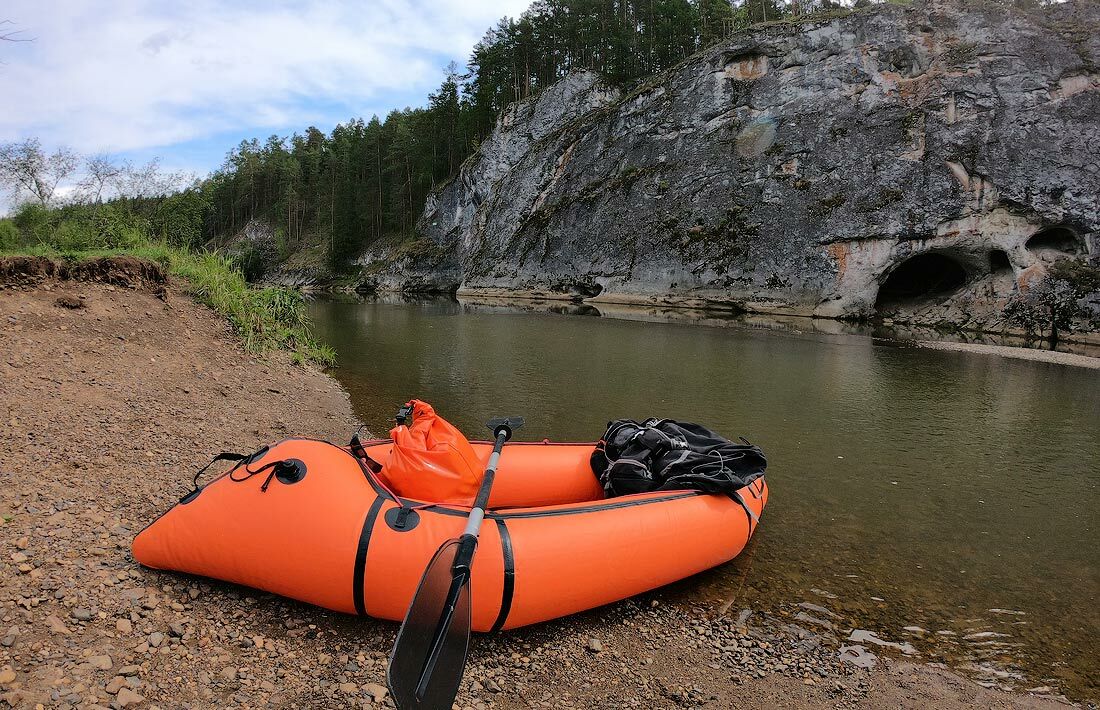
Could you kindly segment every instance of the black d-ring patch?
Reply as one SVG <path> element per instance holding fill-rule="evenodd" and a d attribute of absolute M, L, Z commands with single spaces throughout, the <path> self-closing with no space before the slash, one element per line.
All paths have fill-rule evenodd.
<path fill-rule="evenodd" d="M 278 481 L 288 485 L 296 483 L 302 480 L 305 476 L 307 472 L 306 464 L 300 460 L 291 458 L 284 460 L 275 466 L 275 475 Z"/>
<path fill-rule="evenodd" d="M 198 487 L 188 493 L 180 499 L 179 504 L 183 505 L 189 503 L 196 498 L 202 491 L 204 487 Z"/>
<path fill-rule="evenodd" d="M 261 459 L 266 455 L 270 448 L 270 445 L 265 445 L 245 458 L 244 463 L 253 463 Z"/>
<path fill-rule="evenodd" d="M 400 532 L 407 532 L 416 528 L 420 521 L 420 517 L 418 513 L 415 509 L 402 507 L 394 507 L 388 509 L 385 514 L 385 521 L 390 529 Z"/>

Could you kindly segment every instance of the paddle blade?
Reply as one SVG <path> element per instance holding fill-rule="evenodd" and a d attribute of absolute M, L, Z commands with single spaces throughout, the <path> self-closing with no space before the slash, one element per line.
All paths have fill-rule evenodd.
<path fill-rule="evenodd" d="M 453 567 L 459 544 L 458 539 L 445 542 L 436 553 L 426 569 L 406 617 L 398 633 L 387 672 L 388 684 L 398 708 L 405 710 L 416 708 L 430 710 L 451 708 L 463 674 L 470 636 L 471 620 L 470 585 L 467 575 L 454 576 Z"/>

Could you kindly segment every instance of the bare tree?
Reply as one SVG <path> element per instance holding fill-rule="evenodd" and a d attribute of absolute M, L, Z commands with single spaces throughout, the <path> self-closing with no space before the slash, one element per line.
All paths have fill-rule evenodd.
<path fill-rule="evenodd" d="M 124 161 L 112 181 L 119 196 L 128 199 L 135 199 L 164 196 L 179 190 L 191 181 L 191 177 L 188 173 L 164 171 L 161 167 L 159 158 L 154 158 L 145 164 L 139 166 L 129 161 Z"/>
<path fill-rule="evenodd" d="M 21 36 L 24 31 L 11 28 L 15 26 L 10 20 L 0 20 L 0 42 L 31 42 L 32 38 Z M 1 59 L 0 66 L 6 64 Z"/>
<path fill-rule="evenodd" d="M 31 38 L 21 37 L 22 30 L 12 29 L 8 26 L 14 27 L 14 23 L 9 20 L 0 20 L 0 41 L 23 42 L 31 41 Z"/>
<path fill-rule="evenodd" d="M 36 138 L 29 138 L 20 142 L 0 144 L 0 184 L 8 188 L 14 201 L 18 201 L 26 194 L 45 207 L 54 202 L 59 184 L 74 174 L 80 163 L 80 156 L 70 149 L 62 146 L 47 155 Z"/>
<path fill-rule="evenodd" d="M 104 193 L 115 184 L 121 172 L 121 168 L 113 162 L 112 158 L 106 152 L 86 157 L 84 164 L 85 173 L 78 185 L 82 199 L 97 204 L 101 204 Z"/>
<path fill-rule="evenodd" d="M 144 165 L 138 166 L 131 161 L 127 160 L 123 162 L 114 180 L 116 190 L 120 197 L 128 199 L 136 199 L 149 196 L 155 192 L 155 184 L 159 170 L 159 159 L 155 158 Z"/>

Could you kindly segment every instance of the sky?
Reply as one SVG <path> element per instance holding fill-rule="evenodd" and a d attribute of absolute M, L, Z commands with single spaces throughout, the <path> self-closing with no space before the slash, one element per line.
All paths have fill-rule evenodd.
<path fill-rule="evenodd" d="M 104 152 L 140 163 L 158 156 L 164 168 L 204 175 L 220 165 L 226 153 L 243 139 L 287 135 L 313 125 L 325 131 L 350 118 L 384 115 L 391 109 L 423 105 L 442 80 L 449 61 L 463 65 L 472 47 L 501 16 L 518 16 L 531 0 L 197 0 L 2 0 L 0 34 L 15 32 L 20 42 L 0 42 L 0 143 L 36 136 L 48 150 L 63 144 L 85 154 Z"/>

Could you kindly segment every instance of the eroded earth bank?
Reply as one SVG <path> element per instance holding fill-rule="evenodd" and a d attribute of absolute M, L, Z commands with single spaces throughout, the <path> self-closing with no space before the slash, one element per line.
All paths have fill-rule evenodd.
<path fill-rule="evenodd" d="M 83 275 L 115 284 L 36 276 L 0 288 L 0 584 L 0 707 L 387 707 L 383 668 L 397 625 L 332 613 L 233 585 L 140 568 L 128 553 L 133 535 L 190 489 L 191 475 L 217 451 L 249 450 L 294 434 L 345 441 L 355 425 L 346 395 L 330 377 L 274 354 L 260 359 L 245 353 L 223 322 L 155 271 Z M 709 707 L 1054 707 L 1058 700 L 986 690 L 945 670 L 881 657 L 873 670 L 862 669 L 840 658 L 836 643 L 790 623 L 794 617 L 766 617 L 736 600 L 726 614 L 691 604 L 677 589 L 666 589 L 589 613 L 496 637 L 476 637 L 457 707 Z"/>

